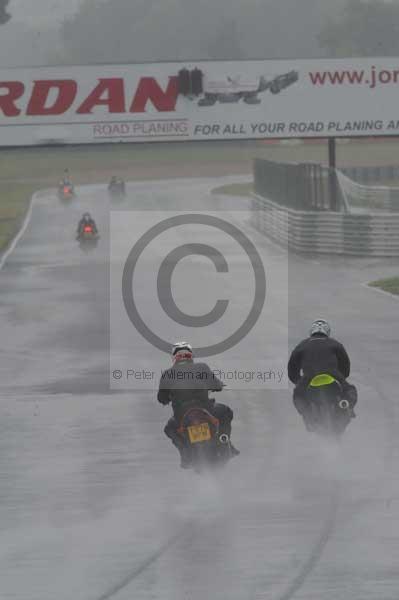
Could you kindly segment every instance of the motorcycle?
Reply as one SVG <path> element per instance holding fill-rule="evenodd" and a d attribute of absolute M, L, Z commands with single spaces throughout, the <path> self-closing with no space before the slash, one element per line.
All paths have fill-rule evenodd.
<path fill-rule="evenodd" d="M 126 195 L 126 189 L 125 182 L 121 180 L 117 180 L 119 181 L 110 182 L 108 186 L 108 191 L 111 197 L 116 199 L 120 199 L 125 197 Z"/>
<path fill-rule="evenodd" d="M 73 198 L 75 196 L 74 187 L 71 183 L 63 183 L 65 184 L 60 184 L 58 188 L 58 195 L 61 200 L 69 200 Z"/>
<path fill-rule="evenodd" d="M 99 237 L 98 232 L 94 230 L 93 226 L 90 224 L 86 224 L 88 225 L 84 225 L 82 229 L 78 235 L 77 238 L 82 249 L 87 249 L 90 247 L 96 247 Z"/>
<path fill-rule="evenodd" d="M 313 431 L 331 437 L 339 438 L 344 432 L 351 419 L 351 410 L 350 403 L 346 399 L 342 397 L 342 389 L 341 385 L 335 378 L 328 374 L 318 374 L 310 382 L 307 389 L 307 398 L 309 402 L 310 411 L 308 420 Z"/>
<path fill-rule="evenodd" d="M 183 438 L 191 456 L 191 461 L 192 467 L 197 473 L 207 469 L 225 464 L 233 456 L 229 435 L 221 430 L 219 421 L 210 411 L 203 407 L 194 404 L 186 409 L 181 419 L 178 432 Z"/>

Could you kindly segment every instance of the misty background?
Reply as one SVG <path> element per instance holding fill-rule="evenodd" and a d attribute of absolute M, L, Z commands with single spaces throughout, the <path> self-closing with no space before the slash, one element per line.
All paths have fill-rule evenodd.
<path fill-rule="evenodd" d="M 394 56 L 399 54 L 399 2 L 378 0 L 337 0 L 333 3 L 323 0 L 246 0 L 245 4 L 239 0 L 35 0 L 0 0 L 0 21 L 4 22 L 0 30 L 0 66 L 21 66 L 132 62 L 167 60 L 308 58 L 350 56 Z"/>

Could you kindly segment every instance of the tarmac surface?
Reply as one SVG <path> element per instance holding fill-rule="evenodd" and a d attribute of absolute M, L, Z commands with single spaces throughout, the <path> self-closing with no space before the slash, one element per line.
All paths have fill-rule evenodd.
<path fill-rule="evenodd" d="M 359 389 L 358 413 L 338 447 L 306 432 L 291 403 L 291 389 L 230 389 L 219 398 L 235 409 L 233 440 L 242 453 L 221 472 L 202 476 L 179 469 L 177 453 L 161 431 L 170 411 L 157 404 L 154 389 L 109 389 L 110 358 L 110 305 L 121 292 L 110 285 L 109 200 L 102 186 L 81 188 L 70 205 L 63 205 L 52 192 L 40 193 L 35 199 L 29 225 L 0 272 L 1 374 L 0 442 L 0 596 L 6 600 L 190 600 L 291 600 L 397 600 L 399 587 L 399 427 L 397 406 L 398 300 L 364 285 L 366 281 L 398 273 L 398 261 L 296 256 L 275 245 L 251 228 L 245 199 L 212 197 L 210 189 L 240 178 L 129 183 L 128 198 L 115 209 L 170 210 L 217 210 L 237 220 L 236 210 L 242 211 L 242 228 L 255 245 L 275 285 L 269 289 L 265 308 L 272 311 L 275 329 L 269 338 L 259 321 L 251 333 L 251 349 L 286 360 L 282 338 L 288 314 L 289 348 L 306 336 L 309 323 L 320 315 L 330 320 L 335 336 L 345 344 L 353 362 L 351 380 Z M 102 234 L 97 247 L 85 253 L 74 238 L 77 222 L 83 211 L 90 209 Z M 151 361 L 152 348 L 132 335 L 137 360 Z M 194 286 L 191 260 L 184 259 L 179 266 L 179 277 Z M 164 328 L 159 311 L 153 314 L 152 327 Z M 288 264 L 288 297 L 281 296 Z M 242 285 L 238 303 L 245 302 L 248 285 Z M 132 241 L 142 232 L 129 222 Z M 123 320 L 117 334 L 124 349 Z M 240 257 L 234 256 L 234 265 L 240 270 Z M 162 354 L 154 350 L 155 363 Z"/>

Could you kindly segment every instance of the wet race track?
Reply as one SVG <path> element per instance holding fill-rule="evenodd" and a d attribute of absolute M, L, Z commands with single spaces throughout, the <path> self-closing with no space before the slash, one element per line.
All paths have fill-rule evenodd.
<path fill-rule="evenodd" d="M 221 400 L 231 405 L 235 413 L 233 437 L 242 454 L 218 474 L 199 476 L 178 467 L 177 453 L 161 431 L 170 411 L 156 402 L 155 392 L 109 389 L 109 200 L 103 187 L 78 188 L 78 197 L 67 207 L 50 192 L 37 195 L 26 231 L 6 260 L 0 275 L 1 294 L 0 315 L 2 332 L 0 442 L 0 542 L 1 598 L 9 600 L 258 600 L 358 600 L 397 600 L 399 587 L 399 501 L 397 395 L 397 300 L 362 285 L 377 276 L 394 274 L 397 264 L 370 259 L 312 258 L 289 256 L 250 227 L 247 211 L 242 210 L 242 224 L 276 281 L 288 259 L 289 348 L 306 335 L 309 322 L 320 315 L 328 318 L 352 357 L 352 380 L 359 389 L 358 417 L 351 423 L 339 448 L 307 433 L 292 406 L 290 390 L 225 391 Z M 129 184 L 129 200 L 137 207 L 215 210 L 242 209 L 245 199 L 212 197 L 209 191 L 225 179 Z M 95 250 L 83 253 L 74 238 L 77 221 L 84 210 L 92 211 L 102 236 Z M 256 326 L 252 335 L 258 350 L 271 357 L 281 347 Z M 277 322 L 283 327 L 284 315 L 279 313 L 279 284 L 267 294 Z"/>

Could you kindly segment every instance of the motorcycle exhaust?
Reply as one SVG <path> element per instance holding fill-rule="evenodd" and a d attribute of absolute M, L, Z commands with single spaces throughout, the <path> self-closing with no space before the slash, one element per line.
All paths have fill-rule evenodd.
<path fill-rule="evenodd" d="M 339 406 L 342 410 L 346 410 L 349 409 L 350 405 L 348 401 L 345 399 L 341 399 L 339 402 Z"/>
<path fill-rule="evenodd" d="M 219 439 L 220 443 L 224 444 L 228 444 L 230 441 L 229 436 L 226 434 L 221 434 L 219 437 Z"/>

